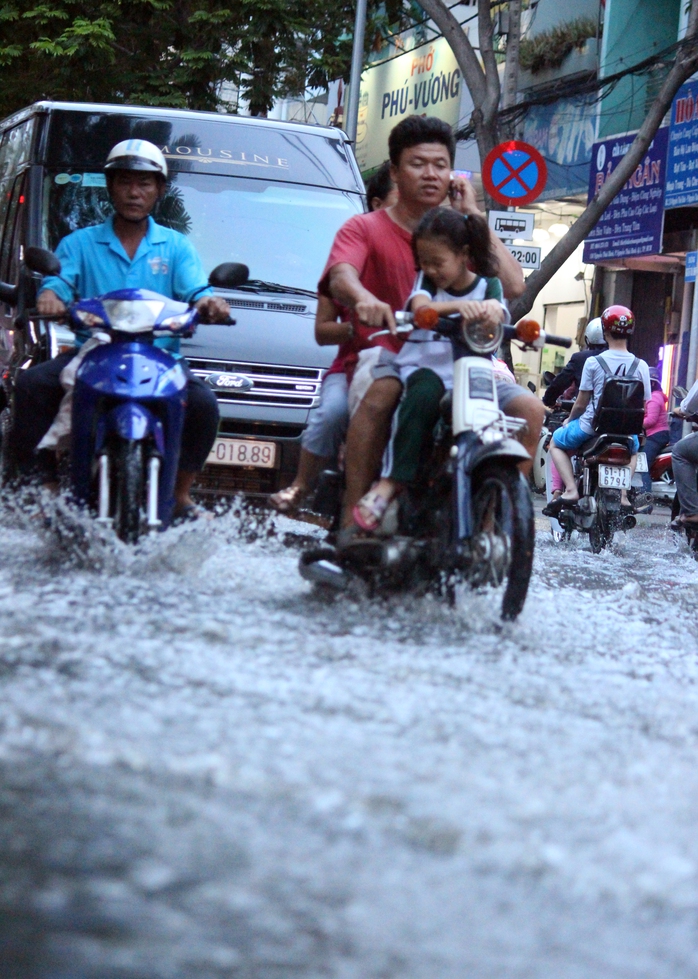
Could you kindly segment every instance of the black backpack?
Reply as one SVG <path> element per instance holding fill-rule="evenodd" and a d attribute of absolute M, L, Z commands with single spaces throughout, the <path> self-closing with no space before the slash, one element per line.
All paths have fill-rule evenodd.
<path fill-rule="evenodd" d="M 604 385 L 595 412 L 592 424 L 595 432 L 599 434 L 632 435 L 640 435 L 643 429 L 644 415 L 644 384 L 641 377 L 635 376 L 640 362 L 639 358 L 635 357 L 626 375 L 614 375 L 601 355 L 597 355 L 596 359 L 605 373 Z"/>

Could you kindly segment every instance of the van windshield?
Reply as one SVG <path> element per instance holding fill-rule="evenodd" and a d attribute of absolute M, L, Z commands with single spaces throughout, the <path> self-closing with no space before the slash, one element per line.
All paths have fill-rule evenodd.
<path fill-rule="evenodd" d="M 242 262 L 249 266 L 251 278 L 312 290 L 316 289 L 336 231 L 351 216 L 362 211 L 362 200 L 357 194 L 303 185 L 189 172 L 175 173 L 165 196 L 153 216 L 160 223 L 186 234 L 199 254 L 207 272 L 221 262 Z M 112 213 L 103 174 L 60 171 L 46 176 L 45 241 L 53 250 L 63 236 L 78 228 L 100 223 Z"/>

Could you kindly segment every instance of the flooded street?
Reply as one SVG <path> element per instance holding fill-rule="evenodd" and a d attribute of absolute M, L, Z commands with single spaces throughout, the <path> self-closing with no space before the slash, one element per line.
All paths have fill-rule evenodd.
<path fill-rule="evenodd" d="M 617 538 L 612 552 L 592 556 L 586 540 L 555 546 L 540 519 L 535 572 L 525 610 L 517 622 L 501 625 L 496 595 L 461 592 L 455 610 L 432 598 L 365 602 L 321 598 L 297 575 L 298 536 L 320 532 L 287 519 L 253 521 L 228 513 L 205 525 L 173 529 L 136 551 L 75 534 L 75 528 L 44 530 L 36 517 L 3 513 L 0 582 L 0 973 L 4 979 L 623 979 L 698 978 L 698 570 L 685 545 L 657 522 Z"/>

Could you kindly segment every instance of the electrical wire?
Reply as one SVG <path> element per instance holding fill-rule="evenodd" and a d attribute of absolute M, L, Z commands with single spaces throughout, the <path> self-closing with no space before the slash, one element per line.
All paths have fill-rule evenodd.
<path fill-rule="evenodd" d="M 535 106 L 552 104 L 564 98 L 587 95 L 594 96 L 587 104 L 591 106 L 607 98 L 623 78 L 646 73 L 663 64 L 668 67 L 679 49 L 684 46 L 694 45 L 698 39 L 688 37 L 667 47 L 657 54 L 619 72 L 598 79 L 597 72 L 590 72 L 584 77 L 568 83 L 557 81 L 554 87 L 498 113 L 500 122 L 515 125 L 524 119 L 529 109 Z M 455 133 L 457 141 L 472 141 L 475 135 L 473 122 L 469 123 Z M 617 115 L 618 105 L 607 113 Z M 633 92 L 629 98 L 633 103 L 635 97 Z"/>

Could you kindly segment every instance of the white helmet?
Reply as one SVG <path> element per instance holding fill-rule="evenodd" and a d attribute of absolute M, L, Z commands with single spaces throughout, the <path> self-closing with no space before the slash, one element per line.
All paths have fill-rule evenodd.
<path fill-rule="evenodd" d="M 588 347 L 593 346 L 600 346 L 605 344 L 603 327 L 601 318 L 598 317 L 593 319 L 587 324 L 584 335 Z"/>
<path fill-rule="evenodd" d="M 156 173 L 166 179 L 168 175 L 167 164 L 163 155 L 159 148 L 149 141 L 138 139 L 131 139 L 120 142 L 111 149 L 104 167 L 105 171 L 116 170 L 132 170 Z"/>

